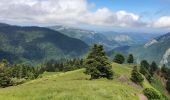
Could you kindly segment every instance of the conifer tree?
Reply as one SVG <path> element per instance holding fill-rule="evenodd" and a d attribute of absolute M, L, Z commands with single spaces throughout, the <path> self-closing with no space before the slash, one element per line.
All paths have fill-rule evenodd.
<path fill-rule="evenodd" d="M 149 63 L 145 60 L 143 60 L 142 62 L 141 60 L 140 69 L 140 73 L 142 73 L 144 75 L 148 74 L 150 69 L 150 67 Z"/>
<path fill-rule="evenodd" d="M 135 67 L 134 65 L 134 67 L 131 74 L 131 78 L 130 78 L 133 82 L 141 85 L 141 83 L 142 83 L 144 79 L 140 73 L 139 72 L 136 65 Z"/>
<path fill-rule="evenodd" d="M 143 60 L 142 62 L 141 60 L 140 69 L 140 73 L 142 73 L 151 84 L 152 78 L 152 77 L 150 73 L 149 74 L 150 68 L 150 67 L 149 63 L 145 60 Z"/>
<path fill-rule="evenodd" d="M 103 77 L 108 79 L 112 79 L 113 77 L 113 73 L 111 64 L 109 62 L 105 52 L 104 51 L 103 46 L 101 45 L 94 44 L 94 45 L 91 50 L 86 60 L 85 61 L 86 70 L 85 73 L 89 75 L 91 75 L 91 79 L 97 79 Z"/>
<path fill-rule="evenodd" d="M 156 62 L 153 61 L 151 65 L 150 66 L 150 71 L 149 71 L 151 75 L 152 77 L 154 73 L 158 70 L 158 66 L 157 66 Z"/>
<path fill-rule="evenodd" d="M 6 87 L 11 85 L 11 79 L 9 74 L 8 73 L 6 68 L 1 66 L 0 67 L 0 87 Z"/>
<path fill-rule="evenodd" d="M 114 59 L 113 61 L 120 64 L 124 63 L 125 59 L 123 55 L 121 54 L 117 54 Z"/>
<path fill-rule="evenodd" d="M 134 63 L 134 59 L 133 54 L 129 54 L 127 61 L 129 64 L 130 64 Z"/>

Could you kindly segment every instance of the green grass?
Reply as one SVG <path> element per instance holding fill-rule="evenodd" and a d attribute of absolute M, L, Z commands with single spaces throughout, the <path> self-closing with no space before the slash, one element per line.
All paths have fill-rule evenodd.
<path fill-rule="evenodd" d="M 0 91 L 0 100 L 139 100 L 138 96 L 136 95 L 142 93 L 143 88 L 138 88 L 128 83 L 132 82 L 129 80 L 131 69 L 132 71 L 132 66 L 128 65 L 121 65 L 113 63 L 113 69 L 115 73 L 115 76 L 113 80 L 102 79 L 96 80 L 89 80 L 89 76 L 84 74 L 84 69 L 62 73 L 51 73 L 45 72 L 39 79 L 33 80 L 18 86 L 16 86 L 5 88 L 1 88 Z M 125 82 L 122 82 L 118 80 L 119 75 L 120 76 L 123 75 L 127 77 L 129 79 Z"/>

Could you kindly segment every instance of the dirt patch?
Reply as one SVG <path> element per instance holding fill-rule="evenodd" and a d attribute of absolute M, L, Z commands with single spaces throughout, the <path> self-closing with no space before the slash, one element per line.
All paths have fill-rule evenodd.
<path fill-rule="evenodd" d="M 129 85 L 136 88 L 141 88 L 143 87 L 137 84 L 132 82 L 128 82 L 128 86 Z"/>
<path fill-rule="evenodd" d="M 139 100 L 148 100 L 146 96 L 143 94 L 137 94 L 139 98 Z"/>
<path fill-rule="evenodd" d="M 118 76 L 118 80 L 121 82 L 127 82 L 128 80 L 128 78 L 126 76 L 122 75 L 119 77 Z"/>

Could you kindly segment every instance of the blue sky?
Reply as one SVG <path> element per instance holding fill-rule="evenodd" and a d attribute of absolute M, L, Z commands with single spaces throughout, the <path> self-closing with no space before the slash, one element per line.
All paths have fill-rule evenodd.
<path fill-rule="evenodd" d="M 0 8 L 4 8 L 0 10 L 0 22 L 5 22 L 10 24 L 25 25 L 33 25 L 46 26 L 60 24 L 68 25 L 73 26 L 79 26 L 89 28 L 104 30 L 119 30 L 130 31 L 163 32 L 170 31 L 170 10 L 169 12 L 170 6 L 170 0 L 0 0 Z"/>
<path fill-rule="evenodd" d="M 123 10 L 134 13 L 138 14 L 142 16 L 147 17 L 147 19 L 152 18 L 156 19 L 157 18 L 161 16 L 169 16 L 170 14 L 170 0 L 140 0 L 142 1 L 136 0 L 89 0 L 87 1 L 95 3 L 95 7 L 93 9 L 94 12 L 96 9 L 106 7 L 110 9 L 114 12 L 121 10 Z"/>
<path fill-rule="evenodd" d="M 106 7 L 114 12 L 121 10 L 128 11 L 126 12 L 131 12 L 137 14 L 142 17 L 142 20 L 147 22 L 148 21 L 154 21 L 158 19 L 163 16 L 170 16 L 170 5 L 169 7 L 170 3 L 170 0 L 140 0 L 142 1 L 136 0 L 88 0 L 88 2 L 96 4 L 95 5 L 95 7 L 93 7 L 92 11 L 95 11 L 100 8 Z M 154 31 L 158 32 L 165 31 L 165 32 L 170 30 L 168 30 L 159 28 L 159 29 L 146 28 L 145 27 L 146 31 L 151 31 L 155 32 Z M 123 28 L 124 30 L 128 30 L 132 31 L 134 29 L 132 28 Z M 120 30 L 121 30 L 121 28 L 117 29 Z M 138 30 L 137 28 L 136 32 Z M 143 28 L 142 29 L 143 31 Z"/>

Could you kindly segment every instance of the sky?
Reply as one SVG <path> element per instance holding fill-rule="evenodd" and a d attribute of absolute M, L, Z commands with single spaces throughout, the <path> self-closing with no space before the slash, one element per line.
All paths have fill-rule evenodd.
<path fill-rule="evenodd" d="M 96 30 L 98 29 L 103 30 L 132 31 L 155 32 L 163 32 L 170 31 L 170 0 L 115 0 L 0 0 L 0 22 L 11 24 L 20 25 L 30 25 L 49 26 L 59 24 L 74 26 L 78 26 L 95 29 Z"/>

